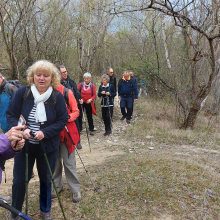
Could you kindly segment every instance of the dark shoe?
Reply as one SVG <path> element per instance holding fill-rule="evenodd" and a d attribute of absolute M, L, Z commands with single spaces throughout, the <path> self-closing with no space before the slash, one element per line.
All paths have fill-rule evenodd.
<path fill-rule="evenodd" d="M 73 193 L 73 197 L 71 198 L 73 198 L 73 202 L 76 203 L 80 202 L 81 200 L 81 193 L 79 192 L 75 192 L 77 193 Z"/>
<path fill-rule="evenodd" d="M 78 141 L 77 148 L 78 149 L 82 149 L 81 143 L 79 142 Z"/>
<path fill-rule="evenodd" d="M 45 212 L 41 212 L 40 215 L 41 216 L 43 220 L 53 220 L 53 217 L 50 212 L 44 213 Z"/>
<path fill-rule="evenodd" d="M 57 196 L 55 189 L 54 188 L 51 195 L 52 199 L 56 198 Z M 63 190 L 63 187 L 57 187 L 57 191 L 59 195 Z"/>
<path fill-rule="evenodd" d="M 92 135 L 94 135 L 94 131 L 90 131 L 90 135 L 94 136 Z"/>
<path fill-rule="evenodd" d="M 127 124 L 130 124 L 130 120 L 128 119 L 126 119 Z"/>
<path fill-rule="evenodd" d="M 127 117 L 123 116 L 121 116 L 123 117 L 119 120 L 123 120 Z"/>
<path fill-rule="evenodd" d="M 104 135 L 105 136 L 109 135 L 113 132 L 111 131 L 107 131 L 109 132 L 105 132 Z"/>

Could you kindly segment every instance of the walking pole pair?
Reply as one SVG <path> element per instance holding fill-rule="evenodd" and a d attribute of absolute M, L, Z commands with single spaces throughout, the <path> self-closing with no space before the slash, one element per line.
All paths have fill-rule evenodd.
<path fill-rule="evenodd" d="M 85 118 L 83 109 L 83 105 L 81 104 L 82 113 L 83 117 L 83 120 L 85 124 L 87 136 L 89 146 L 90 150 L 91 153 L 91 150 L 89 138 L 87 127 Z"/>
<path fill-rule="evenodd" d="M 63 208 L 59 195 L 58 190 L 57 192 L 57 188 L 54 181 L 52 172 L 50 166 L 46 153 L 44 145 L 42 139 L 40 142 L 39 140 L 42 150 L 43 150 L 43 154 L 48 168 L 50 175 L 53 185 L 54 188 L 58 199 L 59 203 L 64 219 L 65 220 L 66 220 L 65 214 Z M 31 131 L 30 130 L 30 135 L 35 136 L 37 136 Z"/>
<path fill-rule="evenodd" d="M 26 220 L 32 220 L 32 219 L 22 213 L 13 207 L 9 205 L 6 201 L 2 200 L 0 200 L 0 206 L 4 208 L 17 215 Z"/>
<path fill-rule="evenodd" d="M 111 129 L 113 130 L 112 119 L 110 108 L 109 101 L 109 96 L 105 96 L 107 97 L 108 111 L 109 109 L 110 122 Z"/>
<path fill-rule="evenodd" d="M 68 129 L 66 125 L 65 128 L 69 136 L 71 141 L 74 146 L 77 153 L 81 161 L 86 172 L 87 173 L 90 180 L 94 188 L 94 191 L 98 191 L 99 188 L 97 187 L 95 187 L 94 183 L 91 178 L 88 171 L 85 166 L 79 153 L 77 148 L 76 147 L 71 135 L 70 134 Z"/>

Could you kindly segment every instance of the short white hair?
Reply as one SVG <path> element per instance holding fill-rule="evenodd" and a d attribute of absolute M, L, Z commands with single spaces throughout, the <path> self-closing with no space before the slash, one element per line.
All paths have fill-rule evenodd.
<path fill-rule="evenodd" d="M 83 77 L 87 77 L 91 78 L 91 74 L 89 72 L 85 72 L 87 73 L 84 73 Z"/>

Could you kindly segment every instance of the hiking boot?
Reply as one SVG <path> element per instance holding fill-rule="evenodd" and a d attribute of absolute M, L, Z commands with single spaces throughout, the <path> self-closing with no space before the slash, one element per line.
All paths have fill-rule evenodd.
<path fill-rule="evenodd" d="M 81 143 L 79 141 L 76 147 L 78 148 L 76 149 L 82 149 Z"/>
<path fill-rule="evenodd" d="M 57 196 L 55 189 L 54 188 L 51 195 L 52 199 L 56 198 Z M 59 195 L 63 190 L 63 187 L 57 187 L 57 191 Z"/>
<path fill-rule="evenodd" d="M 73 193 L 73 202 L 76 203 L 80 202 L 81 200 L 81 195 L 80 191 L 78 192 Z"/>
<path fill-rule="evenodd" d="M 11 196 L 1 195 L 0 194 L 0 199 L 3 200 L 8 201 L 6 202 L 11 202 L 12 201 L 12 197 Z"/>
<path fill-rule="evenodd" d="M 53 220 L 53 217 L 50 212 L 44 213 L 45 212 L 41 212 L 40 215 L 41 216 L 43 220 Z"/>
<path fill-rule="evenodd" d="M 113 131 L 106 131 L 104 134 L 104 136 L 110 135 L 112 132 Z"/>
<path fill-rule="evenodd" d="M 122 121 L 123 120 L 127 117 L 123 116 L 122 116 L 120 120 Z"/>
<path fill-rule="evenodd" d="M 127 124 L 130 124 L 130 120 L 128 119 L 126 119 Z"/>

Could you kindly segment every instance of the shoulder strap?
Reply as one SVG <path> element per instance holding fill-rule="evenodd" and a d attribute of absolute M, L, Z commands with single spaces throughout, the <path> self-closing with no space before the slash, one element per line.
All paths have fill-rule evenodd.
<path fill-rule="evenodd" d="M 30 86 L 26 86 L 25 92 L 23 96 L 23 104 L 27 99 L 27 98 L 29 95 L 31 91 L 31 90 Z"/>
<path fill-rule="evenodd" d="M 72 112 L 71 108 L 69 104 L 69 99 L 68 95 L 69 89 L 65 87 L 64 88 L 64 93 L 63 93 L 65 101 L 67 105 L 67 106 L 71 112 Z"/>
<path fill-rule="evenodd" d="M 7 82 L 4 87 L 4 91 L 9 98 L 10 98 L 11 100 L 12 96 L 10 92 L 8 87 L 9 85 L 9 83 Z"/>
<path fill-rule="evenodd" d="M 93 83 L 91 83 L 91 93 L 93 97 Z"/>
<path fill-rule="evenodd" d="M 84 84 L 84 82 L 82 82 L 81 85 L 80 90 L 80 94 L 82 89 L 82 88 Z"/>

